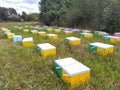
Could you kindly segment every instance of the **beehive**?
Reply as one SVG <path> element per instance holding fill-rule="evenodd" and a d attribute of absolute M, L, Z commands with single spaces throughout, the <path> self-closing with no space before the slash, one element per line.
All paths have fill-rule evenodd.
<path fill-rule="evenodd" d="M 23 31 L 25 32 L 29 32 L 29 29 L 24 29 Z"/>
<path fill-rule="evenodd" d="M 12 39 L 15 34 L 13 33 L 7 33 L 7 37 L 8 39 Z"/>
<path fill-rule="evenodd" d="M 58 35 L 54 34 L 48 34 L 45 36 L 49 39 L 58 39 Z"/>
<path fill-rule="evenodd" d="M 109 34 L 105 32 L 100 32 L 100 36 L 108 36 Z"/>
<path fill-rule="evenodd" d="M 31 30 L 32 35 L 33 34 L 37 34 L 39 32 L 36 30 Z"/>
<path fill-rule="evenodd" d="M 42 43 L 44 44 L 40 44 L 36 45 L 38 46 L 38 52 L 40 52 L 40 54 L 44 57 L 51 55 L 56 55 L 56 47 L 48 43 Z"/>
<path fill-rule="evenodd" d="M 78 45 L 82 44 L 81 43 L 81 39 L 80 38 L 72 37 L 67 37 L 65 40 L 67 44 L 75 46 Z"/>
<path fill-rule="evenodd" d="M 68 35 L 72 34 L 72 31 L 64 31 L 65 34 Z"/>
<path fill-rule="evenodd" d="M 120 37 L 120 32 L 117 32 L 113 35 Z"/>
<path fill-rule="evenodd" d="M 81 32 L 81 30 L 79 29 L 72 29 L 72 32 Z"/>
<path fill-rule="evenodd" d="M 81 63 L 74 59 L 70 57 L 66 58 L 57 60 L 55 60 L 55 69 L 57 74 L 61 79 L 67 83 L 69 83 L 70 84 L 72 88 L 79 86 L 77 85 L 82 85 L 88 82 L 90 78 L 90 68 L 87 67 Z"/>
<path fill-rule="evenodd" d="M 39 36 L 44 37 L 46 36 L 46 32 L 40 31 L 42 32 L 38 32 Z"/>
<path fill-rule="evenodd" d="M 22 42 L 23 44 L 23 46 L 33 46 L 34 45 L 33 42 L 33 37 L 28 37 L 30 38 L 24 38 Z"/>
<path fill-rule="evenodd" d="M 48 28 L 47 31 L 48 32 L 52 32 L 54 30 L 52 28 Z"/>
<path fill-rule="evenodd" d="M 91 33 L 81 33 L 81 36 L 85 38 L 93 38 L 93 34 Z"/>
<path fill-rule="evenodd" d="M 17 35 L 13 36 L 13 42 L 22 42 L 22 36 L 20 35 Z"/>
<path fill-rule="evenodd" d="M 59 29 L 54 29 L 55 34 L 56 33 L 60 33 L 62 31 Z"/>
<path fill-rule="evenodd" d="M 102 55 L 104 56 L 105 55 L 112 54 L 114 51 L 114 46 L 112 45 L 101 43 L 97 42 L 95 43 L 91 43 L 89 46 L 89 50 L 93 52 L 97 52 Z"/>
<path fill-rule="evenodd" d="M 89 30 L 81 30 L 82 33 L 91 33 L 91 31 Z"/>
<path fill-rule="evenodd" d="M 116 43 L 120 42 L 120 37 L 114 36 L 104 36 L 105 40 L 107 40 L 113 43 Z"/>
<path fill-rule="evenodd" d="M 100 35 L 100 31 L 94 31 L 94 35 Z"/>

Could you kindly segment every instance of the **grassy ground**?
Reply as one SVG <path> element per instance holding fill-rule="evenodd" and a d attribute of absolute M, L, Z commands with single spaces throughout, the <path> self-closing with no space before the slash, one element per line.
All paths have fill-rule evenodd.
<path fill-rule="evenodd" d="M 0 31 L 0 90 L 72 90 L 69 85 L 65 83 L 56 75 L 54 65 L 54 61 L 57 59 L 61 58 L 72 57 L 87 66 L 90 67 L 91 71 L 91 77 L 90 82 L 83 86 L 73 89 L 74 90 L 119 90 L 120 88 L 120 44 L 115 44 L 115 51 L 112 55 L 102 56 L 97 53 L 92 53 L 88 51 L 88 47 L 89 43 L 96 42 L 101 42 L 111 44 L 110 42 L 106 41 L 101 37 L 100 36 L 96 36 L 95 35 L 93 39 L 87 39 L 81 38 L 82 40 L 82 44 L 78 46 L 74 47 L 68 46 L 65 42 L 65 37 L 67 36 L 62 33 L 59 33 L 59 39 L 57 40 L 51 40 L 44 38 L 39 37 L 39 35 L 34 35 L 30 33 L 24 33 L 23 30 L 16 29 L 10 26 L 9 29 L 17 35 L 18 34 L 22 35 L 24 39 L 26 37 L 33 36 L 34 38 L 34 42 L 35 44 L 44 43 L 48 42 L 57 47 L 57 54 L 56 56 L 42 57 L 40 55 L 37 51 L 36 45 L 33 47 L 24 47 L 23 48 L 22 43 L 13 43 L 13 41 L 12 40 L 8 40 L 5 34 L 4 35 L 2 31 Z M 74 33 L 72 36 L 80 37 L 80 33 Z"/>

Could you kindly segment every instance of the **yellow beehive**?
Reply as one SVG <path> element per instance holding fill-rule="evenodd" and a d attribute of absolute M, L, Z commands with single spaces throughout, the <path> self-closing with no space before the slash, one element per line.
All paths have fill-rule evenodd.
<path fill-rule="evenodd" d="M 120 37 L 114 36 L 104 36 L 105 39 L 108 40 L 113 43 L 119 43 L 120 41 Z"/>
<path fill-rule="evenodd" d="M 57 75 L 63 79 L 64 82 L 65 80 L 65 82 L 70 84 L 72 88 L 79 86 L 77 85 L 81 85 L 81 86 L 88 82 L 90 78 L 90 68 L 87 67 L 81 63 L 74 59 L 70 57 L 69 58 L 59 59 L 60 60 L 55 60 L 55 67 Z"/>
<path fill-rule="evenodd" d="M 59 29 L 55 29 L 54 32 L 56 33 L 60 33 L 62 31 Z"/>
<path fill-rule="evenodd" d="M 31 30 L 32 35 L 33 34 L 37 34 L 39 32 L 36 30 Z"/>
<path fill-rule="evenodd" d="M 39 36 L 44 37 L 46 36 L 46 32 L 40 31 L 42 32 L 38 32 L 39 34 Z"/>
<path fill-rule="evenodd" d="M 29 32 L 29 29 L 24 29 L 23 31 L 25 32 Z"/>
<path fill-rule="evenodd" d="M 51 55 L 56 55 L 56 47 L 48 43 L 44 43 L 42 44 L 38 44 L 37 47 L 38 45 L 38 50 L 43 57 L 45 57 Z"/>
<path fill-rule="evenodd" d="M 58 39 L 58 35 L 54 34 L 48 34 L 45 36 L 49 39 Z"/>
<path fill-rule="evenodd" d="M 80 38 L 72 37 L 67 37 L 66 39 L 66 43 L 68 43 L 70 45 L 77 46 L 75 45 L 80 45 L 81 43 L 81 39 Z"/>
<path fill-rule="evenodd" d="M 52 32 L 53 29 L 52 28 L 48 28 L 47 30 L 48 32 Z"/>
<path fill-rule="evenodd" d="M 85 38 L 93 38 L 93 34 L 91 33 L 81 33 L 81 36 Z"/>
<path fill-rule="evenodd" d="M 114 51 L 114 46 L 112 45 L 101 43 L 97 42 L 95 43 L 91 43 L 90 46 L 93 46 L 91 47 L 96 48 L 96 51 L 100 54 L 104 56 L 110 54 L 112 54 Z"/>
<path fill-rule="evenodd" d="M 12 39 L 15 34 L 13 33 L 7 33 L 7 37 L 8 39 Z"/>
<path fill-rule="evenodd" d="M 30 46 L 33 46 L 34 45 L 33 42 L 33 37 L 28 37 L 30 38 L 24 38 L 22 42 L 23 44 L 23 46 L 28 46 L 26 47 Z"/>
<path fill-rule="evenodd" d="M 72 31 L 64 31 L 65 34 L 68 35 L 72 34 Z"/>

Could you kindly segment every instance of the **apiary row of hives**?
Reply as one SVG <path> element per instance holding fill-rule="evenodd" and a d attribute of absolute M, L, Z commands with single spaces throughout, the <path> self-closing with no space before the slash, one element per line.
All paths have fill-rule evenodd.
<path fill-rule="evenodd" d="M 83 85 L 88 82 L 89 82 L 90 76 L 90 68 L 84 65 L 73 58 L 72 57 L 68 57 L 66 58 L 55 60 L 55 69 L 57 74 L 61 79 L 67 83 L 69 83 L 73 88 L 78 86 L 79 85 Z M 114 51 L 114 45 L 111 45 L 99 42 L 94 42 L 96 43 L 90 43 L 88 46 L 89 51 L 93 52 L 97 52 L 102 55 L 104 56 L 105 55 L 112 54 Z M 57 53 L 57 47 L 49 43 L 42 43 L 35 46 L 37 46 L 37 50 L 40 54 L 41 56 L 45 57 L 51 55 L 56 55 Z M 5 30 L 6 36 L 7 34 L 8 39 L 13 39 L 13 42 L 22 42 L 23 44 L 23 46 L 34 46 L 34 41 L 33 37 L 30 37 L 24 38 L 20 35 L 15 35 L 15 33 L 11 33 L 10 30 Z M 80 32 L 81 37 L 88 38 L 93 38 L 94 34 L 104 36 L 105 39 L 115 43 L 116 42 L 119 42 L 119 33 L 117 33 L 117 36 L 110 36 L 104 32 L 95 32 L 93 35 L 90 31 L 86 30 L 82 30 L 81 34 Z M 46 31 L 42 31 L 38 32 L 37 30 L 33 30 L 29 31 L 29 29 L 24 29 L 23 31 L 26 33 L 31 32 L 33 34 L 39 34 L 40 37 L 45 37 L 51 39 L 59 39 L 57 34 L 47 34 Z M 80 38 L 72 36 L 65 38 L 65 42 L 69 45 L 72 45 L 73 47 L 82 43 Z M 62 32 L 64 32 L 66 35 L 70 35 L 74 32 L 72 31 L 66 30 Z M 54 30 L 55 33 L 59 33 L 63 31 L 62 30 L 57 29 L 55 30 Z M 53 31 L 53 30 L 49 28 L 48 30 L 47 28 L 47 32 L 53 32 Z M 79 32 L 79 30 L 74 30 L 74 31 Z M 115 38 L 115 40 L 110 39 L 112 38 Z M 117 41 L 116 40 L 117 37 Z"/>

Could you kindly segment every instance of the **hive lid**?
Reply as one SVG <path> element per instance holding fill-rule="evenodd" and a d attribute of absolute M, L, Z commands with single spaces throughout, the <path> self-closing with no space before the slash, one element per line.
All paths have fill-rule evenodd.
<path fill-rule="evenodd" d="M 97 43 L 92 43 L 89 45 L 97 46 L 97 47 L 105 49 L 115 47 L 112 45 L 102 43 L 96 42 Z"/>
<path fill-rule="evenodd" d="M 43 33 L 47 33 L 42 31 L 37 33 L 39 33 L 39 34 Z"/>
<path fill-rule="evenodd" d="M 33 41 L 33 37 L 28 37 L 30 38 L 24 38 L 22 42 L 28 42 L 31 41 L 29 42 Z"/>
<path fill-rule="evenodd" d="M 63 31 L 66 32 L 73 32 L 71 31 Z"/>
<path fill-rule="evenodd" d="M 90 70 L 91 69 L 86 66 L 80 63 L 76 63 L 74 64 L 73 64 L 63 67 L 63 70 L 65 70 L 69 76 L 73 76 L 79 74 L 81 74 L 85 72 L 89 72 Z"/>
<path fill-rule="evenodd" d="M 91 33 L 91 31 L 89 30 L 81 30 L 85 33 Z"/>
<path fill-rule="evenodd" d="M 120 34 L 120 32 L 116 32 L 115 34 Z"/>
<path fill-rule="evenodd" d="M 68 37 L 65 39 L 72 40 L 80 40 L 80 38 L 72 37 Z"/>
<path fill-rule="evenodd" d="M 7 33 L 7 35 L 14 35 L 16 34 L 9 32 L 11 33 Z"/>
<path fill-rule="evenodd" d="M 45 43 L 41 44 L 37 44 L 37 46 L 43 50 L 47 50 L 56 49 L 56 47 L 48 43 Z"/>
<path fill-rule="evenodd" d="M 31 30 L 31 32 L 39 32 L 36 30 Z"/>
<path fill-rule="evenodd" d="M 105 36 L 103 37 L 113 38 L 117 38 L 115 39 L 119 38 L 120 38 L 120 37 L 114 36 Z"/>
<path fill-rule="evenodd" d="M 14 35 L 16 36 L 12 36 L 15 37 L 23 37 L 20 35 Z"/>
<path fill-rule="evenodd" d="M 47 36 L 58 36 L 55 34 L 47 34 Z"/>
<path fill-rule="evenodd" d="M 64 67 L 68 65 L 74 64 L 79 62 L 77 61 L 71 57 L 67 57 L 69 58 L 66 58 L 55 60 L 55 63 L 59 65 L 59 66 L 63 68 Z"/>

